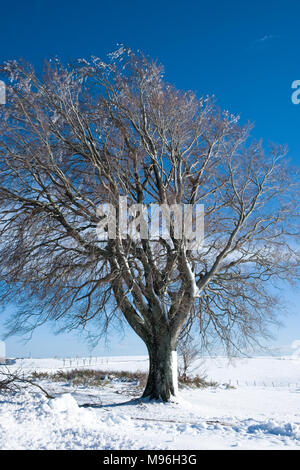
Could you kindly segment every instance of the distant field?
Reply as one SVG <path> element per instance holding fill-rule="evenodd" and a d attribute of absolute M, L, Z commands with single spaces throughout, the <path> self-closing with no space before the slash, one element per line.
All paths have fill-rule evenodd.
<path fill-rule="evenodd" d="M 290 356 L 284 356 L 280 357 L 265 357 L 241 358 L 229 360 L 224 357 L 206 358 L 200 359 L 192 366 L 192 374 L 205 373 L 208 379 L 220 382 L 230 382 L 234 385 L 245 386 L 291 386 L 300 387 L 300 358 L 294 358 Z M 18 359 L 12 367 L 17 368 L 45 371 L 53 371 L 61 369 L 88 368 L 106 370 L 147 371 L 148 367 L 148 356 L 93 357 L 79 358 Z"/>

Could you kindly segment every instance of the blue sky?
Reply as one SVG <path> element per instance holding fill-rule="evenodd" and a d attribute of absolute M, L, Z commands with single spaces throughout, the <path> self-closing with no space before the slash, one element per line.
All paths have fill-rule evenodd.
<path fill-rule="evenodd" d="M 141 49 L 165 65 L 167 79 L 182 89 L 191 89 L 200 94 L 214 94 L 220 106 L 240 115 L 243 122 L 249 120 L 255 122 L 254 135 L 268 141 L 288 144 L 293 162 L 300 164 L 300 105 L 293 105 L 291 99 L 293 80 L 300 80 L 299 46 L 300 42 L 300 1 L 219 1 L 209 2 L 200 0 L 170 1 L 122 1 L 106 2 L 90 0 L 59 0 L 46 1 L 29 1 L 0 2 L 0 61 L 22 57 L 40 67 L 44 58 L 57 55 L 65 59 L 94 55 L 103 57 L 121 43 L 136 49 Z M 50 327 L 45 327 L 35 333 L 32 340 L 25 345 L 15 338 L 8 339 L 7 346 L 9 356 L 30 354 L 34 356 L 89 354 L 88 346 L 79 334 L 54 336 Z M 299 313 L 300 295 L 290 290 L 282 295 L 291 301 L 290 316 L 283 320 L 286 326 L 279 333 L 276 344 L 288 345 L 294 340 L 300 338 L 300 324 Z M 142 344 L 130 331 L 123 341 L 117 336 L 112 336 L 109 349 L 100 343 L 92 354 L 137 354 L 146 352 Z"/>

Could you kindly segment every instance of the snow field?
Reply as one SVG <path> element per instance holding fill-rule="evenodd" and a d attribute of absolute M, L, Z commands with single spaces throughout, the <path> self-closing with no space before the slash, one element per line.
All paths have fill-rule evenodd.
<path fill-rule="evenodd" d="M 114 383 L 98 388 L 80 386 L 76 387 L 66 383 L 40 382 L 57 398 L 50 400 L 40 393 L 26 391 L 13 396 L 0 394 L 0 449 L 213 449 L 300 449 L 300 389 L 296 385 L 300 380 L 300 359 L 285 358 L 256 358 L 236 360 L 231 364 L 224 358 L 207 359 L 199 362 L 198 369 L 206 370 L 207 377 L 222 383 L 238 380 L 240 384 L 233 389 L 221 387 L 202 389 L 182 389 L 174 403 L 148 403 L 144 400 L 133 400 L 129 384 Z M 106 370 L 136 370 L 148 367 L 145 358 L 115 358 L 108 360 Z M 57 359 L 23 360 L 23 368 L 32 370 L 34 366 L 51 370 L 60 369 Z M 244 384 L 256 381 L 256 386 Z M 12 368 L 21 367 L 18 361 Z M 266 385 L 258 385 L 262 380 Z M 99 369 L 105 368 L 100 364 Z"/>

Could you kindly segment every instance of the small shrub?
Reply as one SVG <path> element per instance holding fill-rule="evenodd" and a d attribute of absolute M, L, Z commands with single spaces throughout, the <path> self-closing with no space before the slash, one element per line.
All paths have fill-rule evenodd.
<path fill-rule="evenodd" d="M 61 370 L 53 373 L 33 371 L 32 378 L 39 380 L 49 380 L 55 382 L 70 382 L 74 385 L 81 386 L 102 387 L 112 382 L 118 382 L 131 383 L 139 388 L 145 387 L 147 379 L 147 373 L 139 371 L 135 372 L 123 371 L 107 371 L 87 369 L 75 369 L 68 371 Z"/>
<path fill-rule="evenodd" d="M 185 373 L 184 375 L 180 375 L 178 379 L 179 385 L 183 387 L 186 386 L 197 388 L 217 387 L 219 385 L 218 382 L 212 381 L 207 381 L 206 378 L 197 375 L 193 377 L 187 376 Z"/>

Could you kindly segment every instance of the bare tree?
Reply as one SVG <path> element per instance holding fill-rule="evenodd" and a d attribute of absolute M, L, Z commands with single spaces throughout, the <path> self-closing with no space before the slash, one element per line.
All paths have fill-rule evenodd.
<path fill-rule="evenodd" d="M 193 372 L 192 368 L 195 361 L 199 358 L 200 352 L 199 347 L 190 334 L 185 334 L 182 338 L 179 336 L 177 349 L 179 357 L 178 369 L 179 375 L 184 381 L 187 379 L 189 373 Z M 204 375 L 203 373 L 200 375 Z"/>
<path fill-rule="evenodd" d="M 98 321 L 99 334 L 124 318 L 148 347 L 150 361 L 149 376 L 144 396 L 168 400 L 176 391 L 176 350 L 179 334 L 187 324 L 198 322 L 202 344 L 209 345 L 220 340 L 228 350 L 240 349 L 265 334 L 267 325 L 274 322 L 278 299 L 273 290 L 274 282 L 294 281 L 298 275 L 299 257 L 295 243 L 297 235 L 296 198 L 297 173 L 287 164 L 285 147 L 271 145 L 267 153 L 260 142 L 249 140 L 250 125 L 240 126 L 238 118 L 217 108 L 213 100 L 207 97 L 198 99 L 193 93 L 180 91 L 164 80 L 162 66 L 130 50 L 120 49 L 105 63 L 96 58 L 89 61 L 81 60 L 66 66 L 56 60 L 46 63 L 43 75 L 36 73 L 32 66 L 13 61 L 2 65 L 0 72 L 7 83 L 7 104 L 0 107 L 0 184 L 1 238 L 0 253 L 2 302 L 18 302 L 19 307 L 13 319 L 11 332 L 28 331 L 47 320 L 62 321 L 67 328 L 76 328 L 92 320 Z M 98 208 L 105 203 L 110 203 L 120 213 L 118 204 L 120 196 L 127 197 L 129 207 L 137 203 L 166 205 L 205 204 L 205 238 L 202 248 L 191 248 L 186 237 L 178 238 L 175 223 L 170 225 L 168 241 L 162 236 L 153 239 L 123 236 L 118 217 L 114 237 L 101 241 L 96 232 L 97 224 L 105 218 Z"/>

